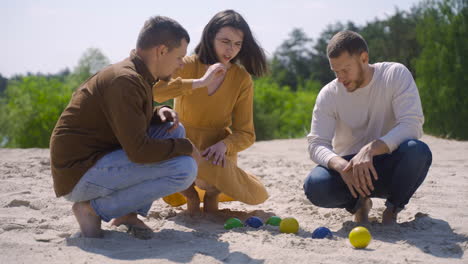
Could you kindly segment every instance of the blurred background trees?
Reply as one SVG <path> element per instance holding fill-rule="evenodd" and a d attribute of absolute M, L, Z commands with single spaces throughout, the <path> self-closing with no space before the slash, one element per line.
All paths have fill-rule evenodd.
<path fill-rule="evenodd" d="M 383 61 L 393 61 L 405 64 L 413 74 L 420 93 L 426 120 L 424 126 L 425 132 L 433 135 L 457 139 L 468 139 L 468 63 L 468 0 L 430 0 L 421 2 L 409 11 L 394 10 L 394 14 L 384 19 L 371 21 L 359 26 L 350 21 L 328 25 L 316 40 L 306 35 L 301 28 L 294 28 L 270 59 L 271 75 L 255 80 L 254 112 L 255 126 L 258 140 L 281 138 L 302 137 L 308 133 L 315 99 L 321 88 L 336 77 L 330 69 L 326 53 L 326 47 L 329 39 L 339 31 L 347 29 L 359 32 L 366 40 L 369 46 L 371 63 Z M 72 93 L 82 82 L 102 68 L 109 64 L 109 60 L 97 49 L 92 48 L 85 51 L 73 71 L 66 69 L 56 74 L 46 75 L 40 73 L 14 76 L 8 79 L 0 75 L 0 147 L 48 147 L 50 134 L 60 114 L 68 103 Z"/>

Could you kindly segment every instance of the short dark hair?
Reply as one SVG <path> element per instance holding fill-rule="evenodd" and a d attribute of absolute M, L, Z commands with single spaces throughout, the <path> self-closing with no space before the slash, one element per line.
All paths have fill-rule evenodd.
<path fill-rule="evenodd" d="M 202 63 L 207 64 L 213 64 L 219 62 L 214 48 L 214 42 L 215 36 L 222 27 L 232 27 L 243 32 L 243 39 L 242 46 L 236 57 L 231 60 L 234 62 L 239 62 L 251 74 L 258 77 L 267 73 L 267 66 L 266 57 L 263 50 L 256 41 L 252 34 L 248 24 L 240 14 L 233 10 L 225 10 L 218 13 L 208 22 L 203 31 L 201 41 L 195 48 L 195 52 Z"/>
<path fill-rule="evenodd" d="M 359 55 L 363 52 L 368 52 L 368 47 L 366 42 L 363 37 L 359 34 L 353 31 L 345 30 L 347 31 L 341 31 L 334 35 L 328 44 L 327 49 L 327 54 L 328 58 L 336 58 L 340 56 L 343 52 L 347 51 L 350 55 L 354 55 L 358 54 Z"/>
<path fill-rule="evenodd" d="M 142 49 L 148 49 L 159 45 L 163 45 L 167 46 L 170 50 L 173 48 L 179 47 L 183 38 L 189 43 L 190 39 L 188 32 L 176 21 L 170 18 L 162 16 L 154 16 L 145 21 L 144 25 L 140 32 L 138 36 L 137 44 L 137 48 Z"/>

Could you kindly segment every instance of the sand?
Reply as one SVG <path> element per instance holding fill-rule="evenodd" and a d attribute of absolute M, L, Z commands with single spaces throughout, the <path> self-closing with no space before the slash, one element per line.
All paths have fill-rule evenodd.
<path fill-rule="evenodd" d="M 156 231 L 151 240 L 139 240 L 126 233 L 124 228 L 111 226 L 104 222 L 105 236 L 101 239 L 82 238 L 71 211 L 71 204 L 62 198 L 54 198 L 49 163 L 49 149 L 0 149 L 0 263 L 122 263 L 126 262 L 143 263 L 468 263 L 468 258 L 465 254 L 468 247 L 468 142 L 453 141 L 424 135 L 423 139 L 433 150 L 433 164 L 425 181 L 398 219 L 399 225 L 386 227 L 380 224 L 384 200 L 374 199 L 374 207 L 370 214 L 372 223 L 366 225 L 374 238 L 365 250 L 353 249 L 347 238 L 349 231 L 357 225 L 352 221 L 352 216 L 342 209 L 326 209 L 313 206 L 305 197 L 302 187 L 303 180 L 314 165 L 308 158 L 305 139 L 278 140 L 259 142 L 240 154 L 239 162 L 241 167 L 259 176 L 269 189 L 270 197 L 263 205 L 251 206 L 235 202 L 221 204 L 222 209 L 217 215 L 196 219 L 190 218 L 184 211 L 184 207 L 171 208 L 160 200 L 154 202 L 149 216 L 143 220 Z M 247 227 L 227 231 L 223 227 L 224 221 L 230 217 L 237 217 L 243 220 L 255 215 L 265 220 L 271 215 L 296 218 L 300 224 L 299 234 L 284 234 L 279 232 L 277 227 L 265 226 L 258 229 Z M 313 229 L 326 225 L 333 233 L 333 239 L 311 239 Z"/>

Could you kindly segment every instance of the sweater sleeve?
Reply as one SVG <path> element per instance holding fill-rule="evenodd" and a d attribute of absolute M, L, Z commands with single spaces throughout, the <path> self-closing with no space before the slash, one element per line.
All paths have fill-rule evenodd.
<path fill-rule="evenodd" d="M 253 97 L 254 93 L 253 88 L 253 81 L 249 75 L 241 84 L 241 89 L 232 113 L 232 134 L 226 137 L 223 141 L 226 145 L 227 149 L 227 153 L 237 153 L 251 146 L 255 141 L 255 133 L 253 119 Z"/>
<path fill-rule="evenodd" d="M 128 76 L 121 76 L 112 81 L 108 94 L 102 94 L 103 102 L 102 107 L 111 128 L 119 142 L 131 161 L 140 164 L 157 162 L 183 155 L 191 155 L 192 151 L 192 143 L 187 139 L 180 138 L 164 139 L 154 139 L 149 137 L 147 133 L 147 120 L 144 110 L 146 104 L 152 102 L 145 102 L 146 97 L 138 80 Z"/>
<path fill-rule="evenodd" d="M 338 156 L 333 150 L 332 141 L 335 133 L 336 123 L 336 115 L 333 106 L 332 97 L 326 86 L 320 92 L 317 98 L 312 115 L 311 130 L 307 137 L 308 141 L 308 149 L 311 160 L 318 164 L 328 168 L 328 163 L 333 157 Z"/>
<path fill-rule="evenodd" d="M 415 82 L 411 74 L 407 68 L 401 64 L 395 64 L 392 68 L 389 78 L 389 83 L 395 91 L 393 95 L 392 102 L 393 111 L 396 119 L 396 126 L 390 130 L 387 134 L 380 138 L 387 145 L 391 153 L 404 141 L 410 139 L 418 139 L 423 135 L 422 127 L 424 120 L 420 98 Z"/>
<path fill-rule="evenodd" d="M 169 82 L 161 80 L 156 83 L 153 87 L 153 100 L 159 103 L 165 102 L 166 101 L 183 95 L 187 95 L 192 93 L 193 89 L 192 90 L 193 79 L 183 79 L 180 77 L 170 80 Z"/>
<path fill-rule="evenodd" d="M 153 93 L 153 100 L 159 103 L 165 102 L 166 101 L 180 96 L 192 94 L 193 90 L 193 78 L 196 78 L 195 74 L 195 70 L 198 61 L 195 56 L 188 56 L 183 59 L 184 63 L 184 67 L 183 67 L 178 70 L 173 74 L 173 78 L 169 81 L 160 80 L 154 85 L 152 89 Z"/>

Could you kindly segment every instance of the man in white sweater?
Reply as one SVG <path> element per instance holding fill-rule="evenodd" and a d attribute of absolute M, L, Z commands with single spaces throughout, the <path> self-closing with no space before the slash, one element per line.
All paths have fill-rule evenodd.
<path fill-rule="evenodd" d="M 422 135 L 422 127 L 424 120 L 419 94 L 412 75 L 403 64 L 388 62 L 369 64 L 369 56 L 366 41 L 358 34 L 351 31 L 343 31 L 336 34 L 329 42 L 327 52 L 331 68 L 335 73 L 337 78 L 323 87 L 318 96 L 314 107 L 310 133 L 308 137 L 310 158 L 319 165 L 311 171 L 304 183 L 304 190 L 307 197 L 314 205 L 329 208 L 344 208 L 355 215 L 355 222 L 367 222 L 369 212 L 372 206 L 371 197 L 386 198 L 386 207 L 382 216 L 382 224 L 396 223 L 397 213 L 401 211 L 424 180 L 432 161 L 432 155 L 428 145 L 418 140 Z"/>

